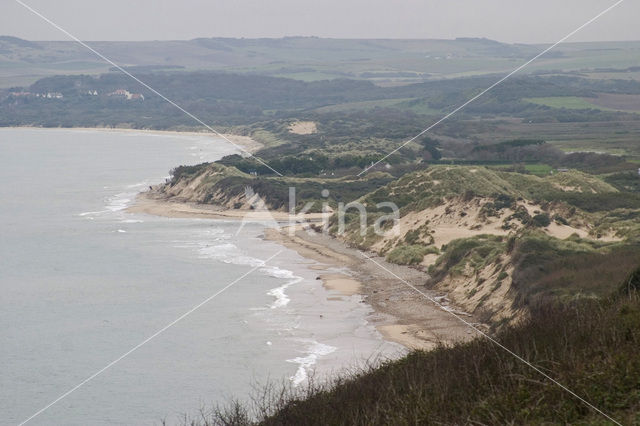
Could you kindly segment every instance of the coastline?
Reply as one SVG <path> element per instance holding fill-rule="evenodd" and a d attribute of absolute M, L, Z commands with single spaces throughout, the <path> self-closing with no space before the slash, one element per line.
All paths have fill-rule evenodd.
<path fill-rule="evenodd" d="M 438 346 L 469 339 L 473 336 L 467 326 L 428 300 L 419 296 L 411 289 L 374 263 L 363 258 L 358 252 L 337 239 L 317 233 L 311 234 L 298 227 L 291 236 L 288 229 L 268 227 L 264 232 L 264 238 L 280 244 L 295 251 L 303 257 L 320 263 L 309 267 L 319 273 L 318 277 L 323 283 L 324 288 L 343 296 L 361 295 L 364 302 L 369 304 L 375 312 L 367 319 L 385 339 L 411 349 L 429 350 Z M 279 212 L 225 209 L 217 206 L 167 200 L 148 192 L 138 193 L 134 203 L 126 208 L 126 212 L 176 218 L 193 218 L 219 220 L 270 222 L 276 224 L 288 225 L 289 212 Z M 73 131 L 91 131 L 125 133 L 139 133 L 203 137 L 209 136 L 215 139 L 221 137 L 209 132 L 195 132 L 94 127 L 48 128 L 28 126 L 6 128 L 23 129 Z M 408 267 L 388 263 L 382 258 L 373 256 L 376 261 L 414 285 L 421 286 L 426 278 L 424 273 Z M 247 136 L 223 134 L 229 139 L 249 152 L 255 152 L 264 145 Z M 311 213 L 305 215 L 306 222 L 318 222 L 322 220 L 323 213 Z M 434 297 L 443 296 L 427 290 L 422 290 Z"/>
<path fill-rule="evenodd" d="M 104 132 L 127 133 L 141 133 L 171 136 L 187 136 L 204 137 L 208 136 L 214 139 L 226 139 L 250 153 L 254 153 L 263 147 L 264 145 L 248 136 L 229 133 L 219 133 L 224 137 L 222 138 L 216 134 L 209 131 L 178 131 L 164 130 L 142 129 L 119 128 L 103 127 L 56 127 L 20 126 L 10 126 L 8 127 L 1 127 L 5 129 L 27 129 L 53 131 L 57 130 L 64 131 L 95 131 Z"/>
<path fill-rule="evenodd" d="M 214 205 L 209 205 L 177 201 L 172 201 L 166 200 L 161 196 L 156 196 L 149 192 L 143 192 L 138 194 L 133 204 L 127 207 L 126 211 L 130 213 L 140 213 L 173 218 L 193 218 L 227 220 L 245 220 L 263 222 L 288 222 L 290 215 L 286 212 L 259 210 L 233 209 L 227 209 Z M 310 222 L 319 222 L 322 218 L 323 213 L 308 213 L 303 217 Z"/>
<path fill-rule="evenodd" d="M 337 297 L 359 295 L 375 311 L 367 319 L 387 341 L 397 343 L 409 349 L 429 350 L 441 345 L 448 345 L 474 337 L 469 328 L 452 315 L 421 296 L 382 268 L 361 256 L 359 252 L 337 239 L 320 233 L 307 231 L 298 224 L 291 236 L 288 226 L 288 212 L 276 212 L 226 209 L 216 206 L 170 201 L 145 193 L 140 193 L 134 203 L 125 211 L 175 218 L 194 218 L 218 220 L 245 220 L 270 222 L 281 226 L 264 228 L 264 239 L 275 242 L 295 251 L 301 256 L 319 263 L 308 267 L 316 271 L 325 289 L 335 292 Z M 404 266 L 387 263 L 384 258 L 373 256 L 374 260 L 415 286 L 421 286 L 427 278 L 423 272 Z M 322 213 L 307 215 L 308 222 L 320 221 Z M 432 297 L 444 296 L 424 288 L 425 293 Z"/>
<path fill-rule="evenodd" d="M 265 238 L 279 243 L 298 252 L 303 257 L 312 259 L 320 263 L 314 269 L 321 271 L 333 270 L 319 275 L 326 289 L 335 290 L 344 295 L 358 294 L 363 297 L 363 301 L 371 306 L 375 313 L 367 319 L 385 339 L 402 345 L 410 349 L 431 350 L 440 345 L 449 345 L 456 342 L 470 340 L 474 336 L 466 325 L 428 300 L 418 295 L 410 288 L 381 267 L 363 257 L 357 250 L 349 247 L 338 239 L 315 232 L 311 233 L 299 226 L 291 236 L 287 228 L 276 229 L 272 228 L 265 230 Z M 409 267 L 387 263 L 383 258 L 369 254 L 375 261 L 413 285 L 420 286 L 426 278 L 424 273 Z M 432 297 L 444 296 L 425 289 L 421 291 Z M 335 268 L 343 268 L 344 272 L 335 273 Z"/>

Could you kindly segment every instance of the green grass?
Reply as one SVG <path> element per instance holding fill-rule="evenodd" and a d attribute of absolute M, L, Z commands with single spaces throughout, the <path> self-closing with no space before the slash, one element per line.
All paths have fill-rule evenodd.
<path fill-rule="evenodd" d="M 640 247 L 633 243 L 607 243 L 573 237 L 563 240 L 556 239 L 538 232 L 527 232 L 514 239 L 511 257 L 511 262 L 514 266 L 512 289 L 516 305 L 520 307 L 563 300 L 588 297 L 603 297 L 610 293 L 615 285 L 623 279 L 627 272 L 638 264 L 640 257 Z"/>
<path fill-rule="evenodd" d="M 383 201 L 393 201 L 402 209 L 402 213 L 424 209 L 427 205 L 431 205 L 444 198 L 457 197 L 466 193 L 472 196 L 493 197 L 499 194 L 515 197 L 522 197 L 529 200 L 538 200 L 557 201 L 566 198 L 572 201 L 577 198 L 589 197 L 590 202 L 611 193 L 614 199 L 618 190 L 595 176 L 577 171 L 573 171 L 540 177 L 530 174 L 497 171 L 479 166 L 451 166 L 437 165 L 421 171 L 407 174 L 385 186 L 367 195 L 365 201 L 373 204 Z M 559 186 L 573 187 L 583 192 L 571 198 L 562 191 Z M 533 169 L 541 172 L 549 170 L 542 165 Z"/>
<path fill-rule="evenodd" d="M 273 74 L 274 77 L 280 77 L 293 79 L 308 82 L 327 80 L 330 80 L 342 77 L 340 74 L 335 74 L 324 72 L 320 72 L 312 71 L 310 72 L 288 73 L 283 73 Z"/>
<path fill-rule="evenodd" d="M 462 272 L 467 265 L 477 271 L 497 261 L 501 255 L 505 254 L 506 246 L 505 237 L 489 235 L 479 235 L 472 237 L 453 240 L 443 248 L 443 253 L 437 260 L 434 266 L 430 271 L 432 276 L 430 282 L 434 283 L 442 279 L 445 275 L 449 274 L 454 275 Z"/>
<path fill-rule="evenodd" d="M 395 98 L 391 99 L 384 99 L 365 101 L 351 102 L 332 105 L 319 108 L 314 111 L 324 113 L 335 112 L 353 111 L 360 110 L 368 110 L 376 108 L 401 107 L 404 103 L 414 100 L 411 98 Z"/>
<path fill-rule="evenodd" d="M 551 165 L 539 163 L 529 164 L 524 164 L 524 171 L 533 175 L 541 177 L 545 177 L 549 175 L 554 169 Z M 501 164 L 493 164 L 485 167 L 491 170 L 500 171 L 506 171 L 513 170 L 515 164 L 511 163 L 503 163 Z"/>
<path fill-rule="evenodd" d="M 413 265 L 421 263 L 426 254 L 438 254 L 439 250 L 435 247 L 431 246 L 417 245 L 413 245 L 399 246 L 390 251 L 385 259 L 391 263 L 406 265 Z"/>
<path fill-rule="evenodd" d="M 549 165 L 545 164 L 526 164 L 524 169 L 528 172 L 538 176 L 546 176 L 550 174 L 550 173 L 553 169 L 554 168 Z"/>
<path fill-rule="evenodd" d="M 523 101 L 554 108 L 577 109 L 589 109 L 608 110 L 605 108 L 600 107 L 589 102 L 584 98 L 568 96 L 563 97 L 552 97 L 530 98 L 524 98 Z"/>

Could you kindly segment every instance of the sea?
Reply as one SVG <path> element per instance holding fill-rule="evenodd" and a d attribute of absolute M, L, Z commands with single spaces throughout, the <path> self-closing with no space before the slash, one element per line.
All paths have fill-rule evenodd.
<path fill-rule="evenodd" d="M 319 382 L 402 353 L 402 347 L 384 340 L 367 319 L 373 310 L 358 295 L 344 296 L 324 288 L 312 261 L 263 237 L 264 229 L 274 223 L 168 218 L 126 212 L 138 193 L 168 178 L 172 167 L 212 161 L 240 151 L 227 141 L 207 135 L 65 129 L 0 128 L 0 424 L 69 425 L 142 425 L 177 424 L 217 405 L 225 406 L 232 400 L 247 401 L 268 384 L 303 389 L 311 380 Z"/>

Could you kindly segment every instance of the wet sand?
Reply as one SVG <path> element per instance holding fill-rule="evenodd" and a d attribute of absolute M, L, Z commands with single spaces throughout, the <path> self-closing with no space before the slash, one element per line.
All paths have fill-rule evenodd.
<path fill-rule="evenodd" d="M 424 272 L 406 266 L 391 264 L 381 257 L 367 253 L 375 262 L 368 259 L 360 252 L 337 239 L 302 227 L 298 225 L 293 228 L 288 227 L 289 216 L 287 212 L 276 212 L 226 209 L 218 206 L 164 200 L 161 195 L 154 193 L 142 193 L 126 211 L 178 218 L 199 218 L 225 220 L 245 220 L 269 222 L 271 227 L 265 229 L 265 239 L 277 242 L 298 252 L 301 256 L 319 262 L 310 268 L 317 270 L 325 288 L 334 291 L 337 297 L 343 296 L 362 295 L 364 301 L 374 309 L 374 313 L 368 319 L 387 340 L 395 342 L 411 349 L 429 350 L 439 345 L 446 345 L 475 338 L 475 332 L 456 317 L 393 276 L 389 271 L 405 280 L 432 298 L 445 296 L 423 287 L 428 277 Z M 474 322 L 472 317 L 456 308 L 446 306 L 468 322 Z M 319 222 L 322 217 L 321 213 L 306 215 L 308 222 Z"/>
<path fill-rule="evenodd" d="M 423 285 L 427 277 L 423 272 L 404 266 L 389 264 L 383 258 L 367 253 L 377 264 L 366 258 L 357 250 L 332 237 L 315 232 L 311 233 L 298 227 L 292 235 L 287 228 L 265 230 L 265 238 L 279 243 L 298 252 L 301 256 L 321 262 L 313 269 L 330 270 L 327 274 L 320 274 L 325 287 L 344 295 L 361 294 L 366 302 L 374 308 L 375 313 L 368 319 L 386 339 L 400 344 L 411 349 L 430 350 L 441 344 L 446 345 L 475 338 L 475 332 L 454 316 L 415 291 L 388 272 L 385 268 L 412 284 L 431 297 L 444 296 L 426 289 Z M 466 321 L 473 322 L 472 317 L 456 310 Z"/>
<path fill-rule="evenodd" d="M 280 222 L 284 223 L 289 221 L 289 214 L 285 212 L 261 210 L 235 209 L 226 209 L 222 207 L 214 205 L 183 202 L 166 200 L 165 195 L 154 192 L 145 192 L 138 195 L 134 204 L 127 208 L 127 211 L 131 213 L 141 213 L 166 217 L 179 218 L 196 218 L 213 219 L 242 220 L 264 222 Z M 323 213 L 309 213 L 303 216 L 308 222 L 319 222 L 322 218 Z"/>
<path fill-rule="evenodd" d="M 298 252 L 302 256 L 320 263 L 311 267 L 320 271 L 319 277 L 325 288 L 336 292 L 336 297 L 360 294 L 365 302 L 372 306 L 375 312 L 368 319 L 386 339 L 400 344 L 411 349 L 431 349 L 440 344 L 446 345 L 475 337 L 475 332 L 453 315 L 420 294 L 392 275 L 391 271 L 432 298 L 444 296 L 423 287 L 428 277 L 425 273 L 412 268 L 387 263 L 383 258 L 368 253 L 374 262 L 336 238 L 303 229 L 300 225 L 289 229 L 289 212 L 258 211 L 237 209 L 226 209 L 218 206 L 166 200 L 164 195 L 151 191 L 139 195 L 134 204 L 126 210 L 132 213 L 139 213 L 178 218 L 198 218 L 224 220 L 241 220 L 267 222 L 271 227 L 265 229 L 265 238 L 279 243 Z M 262 145 L 246 136 L 227 135 L 247 150 L 254 151 Z M 322 212 L 304 216 L 306 222 L 320 222 L 323 216 Z M 446 307 L 461 314 L 464 319 L 473 322 L 472 318 L 453 307 Z M 101 129 L 105 131 L 127 132 L 140 130 L 118 129 Z M 179 133 L 202 136 L 207 133 Z M 172 134 L 176 132 L 166 132 L 150 131 L 154 133 Z"/>

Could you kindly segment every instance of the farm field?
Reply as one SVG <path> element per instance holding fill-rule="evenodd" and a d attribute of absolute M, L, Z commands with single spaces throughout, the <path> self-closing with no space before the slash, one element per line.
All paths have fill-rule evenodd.
<path fill-rule="evenodd" d="M 592 103 L 588 100 L 584 98 L 567 96 L 562 96 L 558 97 L 525 98 L 524 101 L 536 104 L 555 108 L 578 109 L 609 109 L 600 107 Z"/>

